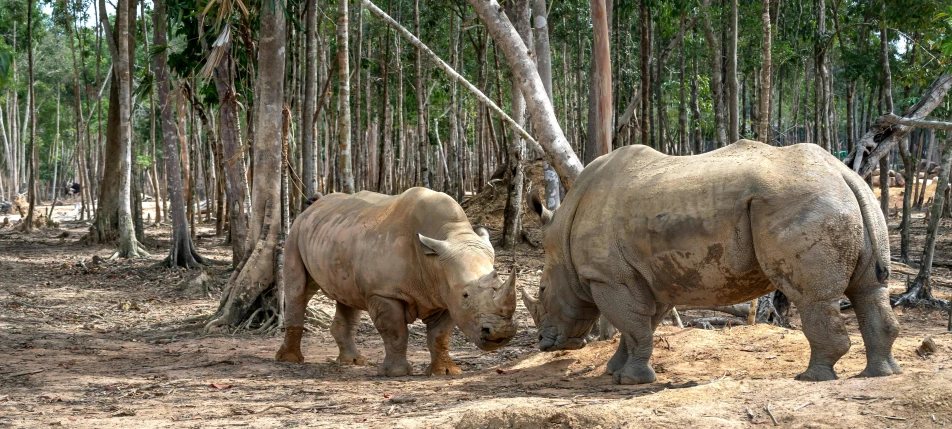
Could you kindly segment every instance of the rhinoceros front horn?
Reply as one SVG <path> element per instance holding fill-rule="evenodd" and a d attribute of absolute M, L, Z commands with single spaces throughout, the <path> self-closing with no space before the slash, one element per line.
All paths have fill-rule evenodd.
<path fill-rule="evenodd" d="M 534 324 L 538 327 L 540 323 L 538 312 L 538 307 L 539 303 L 537 299 L 532 298 L 528 292 L 523 288 L 521 291 L 522 298 L 525 305 L 533 320 Z"/>
<path fill-rule="evenodd" d="M 499 307 L 515 309 L 516 299 L 516 295 L 517 267 L 513 265 L 509 278 L 501 288 L 496 293 L 496 303 Z"/>

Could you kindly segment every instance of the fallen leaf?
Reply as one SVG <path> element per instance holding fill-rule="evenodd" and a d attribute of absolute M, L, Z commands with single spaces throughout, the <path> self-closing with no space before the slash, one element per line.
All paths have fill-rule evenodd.
<path fill-rule="evenodd" d="M 392 395 L 388 394 L 383 394 L 383 397 L 386 399 L 388 399 L 392 397 Z"/>
<path fill-rule="evenodd" d="M 105 390 L 108 391 L 113 391 L 118 390 L 118 387 L 114 385 L 107 385 L 109 386 L 105 386 Z"/>
<path fill-rule="evenodd" d="M 68 420 L 73 421 L 75 421 L 79 420 L 75 417 L 70 416 L 69 418 L 68 416 Z"/>
<path fill-rule="evenodd" d="M 365 422 L 368 420 L 365 418 L 358 418 L 353 421 L 359 423 Z"/>
<path fill-rule="evenodd" d="M 212 386 L 210 387 L 217 389 L 229 389 L 233 387 L 232 385 L 224 384 L 219 384 L 213 383 L 209 385 Z"/>

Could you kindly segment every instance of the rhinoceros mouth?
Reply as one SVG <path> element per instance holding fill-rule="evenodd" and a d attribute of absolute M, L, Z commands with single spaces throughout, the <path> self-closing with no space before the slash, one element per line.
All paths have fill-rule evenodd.
<path fill-rule="evenodd" d="M 563 350 L 575 350 L 583 348 L 588 342 L 583 338 L 567 338 L 567 339 L 557 344 L 553 341 L 546 339 L 542 339 L 539 348 L 542 351 L 547 352 Z"/>

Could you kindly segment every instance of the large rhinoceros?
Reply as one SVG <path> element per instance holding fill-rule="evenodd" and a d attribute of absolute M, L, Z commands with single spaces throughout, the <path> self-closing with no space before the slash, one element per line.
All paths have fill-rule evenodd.
<path fill-rule="evenodd" d="M 286 328 L 284 342 L 276 356 L 278 361 L 303 362 L 300 348 L 306 305 L 318 290 L 337 302 L 331 333 L 339 348 L 338 363 L 364 365 L 367 360 L 358 352 L 354 339 L 359 322 L 359 310 L 367 310 L 384 342 L 386 357 L 377 368 L 378 375 L 395 376 L 409 375 L 412 370 L 407 360 L 408 324 L 421 318 L 427 326 L 427 343 L 432 359 L 426 374 L 458 374 L 462 372 L 448 355 L 449 337 L 454 326 L 458 326 L 468 339 L 484 350 L 494 350 L 506 345 L 516 332 L 512 319 L 515 309 L 515 273 L 504 283 L 494 268 L 494 251 L 485 228 L 473 229 L 461 207 L 448 195 L 421 188 L 413 188 L 400 195 L 392 196 L 362 191 L 354 195 L 334 194 L 319 198 L 294 221 L 287 238 L 284 259 L 284 307 Z"/>
<path fill-rule="evenodd" d="M 892 355 L 892 345 L 898 333 L 898 324 L 888 302 L 886 280 L 889 274 L 889 249 L 886 223 L 873 194 L 860 177 L 814 143 L 778 148 L 743 139 L 724 148 L 697 156 L 671 157 L 640 145 L 621 148 L 594 161 L 583 171 L 554 215 L 534 196 L 532 206 L 546 225 L 544 233 L 545 262 L 538 301 L 523 291 L 523 297 L 538 328 L 541 351 L 583 348 L 585 335 L 602 312 L 622 334 L 619 348 L 606 367 L 616 384 L 652 383 L 657 377 L 649 365 L 655 328 L 674 305 L 712 306 L 740 303 L 779 288 L 800 310 L 803 330 L 812 348 L 808 369 L 797 380 L 835 380 L 834 364 L 850 349 L 850 340 L 839 313 L 839 300 L 845 293 L 855 309 L 866 348 L 867 364 L 862 376 L 882 376 L 901 372 Z"/>

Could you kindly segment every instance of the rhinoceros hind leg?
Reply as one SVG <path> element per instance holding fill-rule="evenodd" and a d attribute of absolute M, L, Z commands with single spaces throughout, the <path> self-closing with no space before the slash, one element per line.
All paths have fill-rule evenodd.
<path fill-rule="evenodd" d="M 431 362 L 426 371 L 426 375 L 459 375 L 463 371 L 457 366 L 448 353 L 450 336 L 455 324 L 448 311 L 444 311 L 423 321 L 427 324 L 427 346 L 431 355 Z"/>
<path fill-rule="evenodd" d="M 611 366 L 608 370 L 612 373 L 614 384 L 637 384 L 650 383 L 656 381 L 656 376 L 649 363 L 653 350 L 653 335 L 656 319 L 659 323 L 662 318 L 654 313 L 668 310 L 656 307 L 652 298 L 639 285 L 629 286 L 621 284 L 612 285 L 592 282 L 591 287 L 592 295 L 600 311 L 621 333 L 624 352 L 619 351 L 613 356 Z M 623 356 L 628 356 L 619 369 L 617 365 Z"/>
<path fill-rule="evenodd" d="M 889 303 L 886 287 L 877 287 L 871 291 L 856 291 L 848 290 L 847 294 L 855 310 L 866 349 L 867 366 L 858 376 L 863 377 L 869 377 L 884 376 L 902 373 L 901 369 L 894 359 L 891 346 L 898 335 L 898 323 Z"/>
<path fill-rule="evenodd" d="M 831 300 L 816 301 L 800 305 L 803 331 L 809 342 L 811 349 L 811 356 L 809 365 L 806 371 L 798 375 L 796 379 L 802 381 L 824 381 L 838 379 L 832 366 L 850 349 L 850 340 L 843 321 L 839 313 L 839 298 Z"/>
<path fill-rule="evenodd" d="M 612 375 L 622 369 L 622 368 L 626 363 L 628 359 L 628 354 L 625 342 L 625 336 L 622 335 L 619 342 L 617 350 L 607 364 L 606 369 L 606 374 Z"/>
<path fill-rule="evenodd" d="M 399 301 L 391 299 L 378 297 L 372 297 L 368 302 L 370 314 L 375 326 L 383 340 L 386 354 L 383 362 L 377 368 L 378 375 L 393 377 L 412 375 L 412 368 L 406 357 L 409 331 L 407 327 L 406 314 L 403 304 Z"/>
<path fill-rule="evenodd" d="M 359 310 L 353 308 L 338 302 L 336 306 L 336 312 L 330 329 L 339 349 L 339 355 L 336 361 L 341 364 L 366 365 L 368 361 L 358 352 L 355 340 L 355 336 L 359 323 Z"/>

